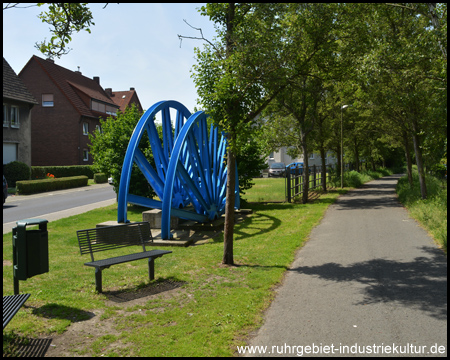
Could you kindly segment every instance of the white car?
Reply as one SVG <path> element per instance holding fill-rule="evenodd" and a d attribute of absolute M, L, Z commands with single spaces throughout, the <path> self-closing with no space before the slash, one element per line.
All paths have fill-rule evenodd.
<path fill-rule="evenodd" d="M 275 162 L 277 163 L 273 163 L 270 165 L 268 175 L 269 177 L 280 176 L 284 177 L 286 173 L 286 168 L 285 164 L 280 162 Z"/>

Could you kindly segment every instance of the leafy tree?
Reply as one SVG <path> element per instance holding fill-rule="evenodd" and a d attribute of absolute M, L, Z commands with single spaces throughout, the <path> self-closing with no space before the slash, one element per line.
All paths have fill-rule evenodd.
<path fill-rule="evenodd" d="M 94 25 L 92 13 L 88 7 L 88 3 L 48 3 L 48 11 L 41 12 L 38 16 L 43 22 L 49 24 L 52 36 L 49 42 L 45 40 L 39 43 L 34 46 L 42 53 L 52 58 L 56 56 L 59 58 L 72 50 L 66 47 L 71 40 L 73 32 L 77 32 L 84 30 L 90 33 L 90 26 Z M 44 3 L 38 3 L 38 7 L 46 4 Z"/>
<path fill-rule="evenodd" d="M 48 5 L 48 10 L 40 13 L 38 17 L 43 22 L 49 24 L 52 36 L 49 42 L 45 40 L 35 44 L 35 47 L 43 54 L 50 58 L 57 57 L 59 58 L 63 55 L 69 53 L 71 49 L 67 47 L 72 38 L 72 34 L 84 30 L 90 33 L 90 26 L 94 25 L 92 13 L 89 8 L 88 3 L 46 3 L 28 4 L 25 6 L 20 6 L 19 3 L 8 3 L 4 5 L 3 10 L 14 8 L 20 8 L 36 6 L 40 7 Z M 104 8 L 108 5 L 107 3 Z"/>
<path fill-rule="evenodd" d="M 89 135 L 91 143 L 90 148 L 90 152 L 93 158 L 95 168 L 113 178 L 114 189 L 117 194 L 119 190 L 121 173 L 128 144 L 135 127 L 142 115 L 134 104 L 130 107 L 127 107 L 124 112 L 118 111 L 116 117 L 109 117 L 105 120 L 100 120 L 101 125 L 101 129 L 96 129 L 94 133 Z M 137 195 L 151 198 L 156 195 L 139 169 L 134 163 L 130 181 L 130 192 Z M 139 148 L 149 161 L 152 166 L 155 166 L 147 133 L 144 133 Z M 162 140 L 162 127 L 158 126 L 158 132 Z"/>
<path fill-rule="evenodd" d="M 283 50 L 281 46 L 282 33 L 284 29 L 280 26 L 281 14 L 285 4 L 255 4 L 215 3 L 208 4 L 200 9 L 201 14 L 210 18 L 216 24 L 217 36 L 215 42 L 207 41 L 202 50 L 196 49 L 197 64 L 194 66 L 193 77 L 200 99 L 201 106 L 226 133 L 228 142 L 227 157 L 227 188 L 224 233 L 224 253 L 222 263 L 233 264 L 233 246 L 235 187 L 235 175 L 236 157 L 241 147 L 248 143 L 252 130 L 251 125 L 256 117 L 281 89 L 284 84 L 280 75 L 281 64 L 283 60 Z"/>
<path fill-rule="evenodd" d="M 424 4 L 418 4 L 413 7 L 403 5 L 399 6 L 379 6 L 373 13 L 373 18 L 371 23 L 373 36 L 377 40 L 377 44 L 368 55 L 367 66 L 373 74 L 373 81 L 381 92 L 378 98 L 380 106 L 384 107 L 388 104 L 396 119 L 402 120 L 401 131 L 411 137 L 413 141 L 415 157 L 418 168 L 422 199 L 427 198 L 427 192 L 425 180 L 425 163 L 428 149 L 441 149 L 446 137 L 446 102 L 446 37 L 436 37 L 436 28 L 433 24 L 433 16 L 422 16 L 430 9 Z M 443 11 L 442 24 L 446 25 L 446 11 Z M 419 16 L 416 9 L 420 10 Z M 404 152 L 408 153 L 407 147 Z M 406 147 L 408 142 L 404 141 Z"/>

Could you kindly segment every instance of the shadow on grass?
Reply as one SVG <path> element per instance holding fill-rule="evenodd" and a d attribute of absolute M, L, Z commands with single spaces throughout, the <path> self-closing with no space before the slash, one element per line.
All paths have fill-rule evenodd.
<path fill-rule="evenodd" d="M 33 308 L 32 313 L 37 316 L 42 317 L 49 319 L 65 319 L 74 322 L 86 321 L 94 317 L 95 315 L 94 313 L 82 310 L 72 307 L 58 304 L 54 303 L 50 303 L 42 306 L 38 308 Z M 30 306 L 24 305 L 25 308 Z"/>
<path fill-rule="evenodd" d="M 52 341 L 52 338 L 40 339 L 34 339 L 21 336 L 11 331 L 12 332 L 5 332 L 3 335 L 3 357 L 44 357 Z"/>
<path fill-rule="evenodd" d="M 136 287 L 125 289 L 110 291 L 104 291 L 103 294 L 111 301 L 118 303 L 123 303 L 134 300 L 158 294 L 181 287 L 187 283 L 185 281 L 181 281 L 172 276 L 167 278 L 160 278 L 156 281 L 149 284 L 142 284 Z"/>

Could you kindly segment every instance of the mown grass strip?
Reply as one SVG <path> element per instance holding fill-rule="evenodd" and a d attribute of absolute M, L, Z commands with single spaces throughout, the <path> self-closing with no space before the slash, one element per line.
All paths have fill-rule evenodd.
<path fill-rule="evenodd" d="M 223 237 L 213 238 L 205 245 L 182 248 L 160 248 L 174 251 L 170 255 L 156 260 L 156 280 L 149 284 L 145 260 L 116 266 L 104 271 L 103 283 L 105 294 L 95 293 L 93 270 L 82 265 L 88 260 L 79 254 L 75 230 L 92 227 L 99 222 L 116 219 L 116 205 L 48 223 L 50 272 L 20 282 L 20 290 L 31 294 L 26 307 L 22 309 L 8 326 L 8 330 L 32 338 L 63 333 L 73 323 L 86 321 L 95 313 L 101 313 L 102 320 L 111 322 L 120 335 L 109 334 L 99 337 L 87 345 L 72 347 L 73 354 L 139 356 L 232 356 L 238 345 L 243 345 L 245 336 L 261 324 L 263 311 L 273 298 L 272 288 L 282 279 L 283 274 L 293 260 L 295 252 L 306 240 L 313 227 L 318 224 L 329 204 L 335 201 L 340 193 L 332 192 L 323 195 L 312 204 L 291 204 L 281 203 L 261 205 L 252 204 L 253 214 L 235 227 L 235 266 L 222 266 Z M 123 303 L 110 304 L 108 291 L 129 292 L 134 293 L 167 281 L 184 284 L 169 297 L 162 293 L 139 305 L 128 307 Z M 12 251 L 12 239 L 10 233 L 3 236 L 3 258 L 6 263 L 3 275 L 3 294 L 13 294 L 11 257 Z M 130 208 L 129 217 L 131 221 L 140 221 L 142 209 Z"/>

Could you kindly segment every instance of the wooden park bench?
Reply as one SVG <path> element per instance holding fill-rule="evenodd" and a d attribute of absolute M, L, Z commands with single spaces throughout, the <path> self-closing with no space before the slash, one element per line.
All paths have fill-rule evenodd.
<path fill-rule="evenodd" d="M 150 244 L 153 240 L 148 222 L 139 222 L 135 223 L 129 223 L 121 225 L 99 227 L 91 229 L 78 230 L 77 234 L 81 255 L 90 253 L 92 261 L 83 265 L 95 267 L 95 275 L 96 289 L 100 294 L 102 291 L 102 270 L 114 265 L 146 258 L 148 259 L 149 277 L 150 281 L 154 279 L 154 260 L 166 254 L 172 253 L 172 251 L 156 250 L 147 251 L 144 245 Z M 116 249 L 137 245 L 142 246 L 142 252 L 133 253 L 101 260 L 94 260 L 93 252 L 98 252 Z"/>
<path fill-rule="evenodd" d="M 29 298 L 30 294 L 18 294 L 16 295 L 11 295 L 3 296 L 3 330 L 10 321 L 26 301 Z"/>

